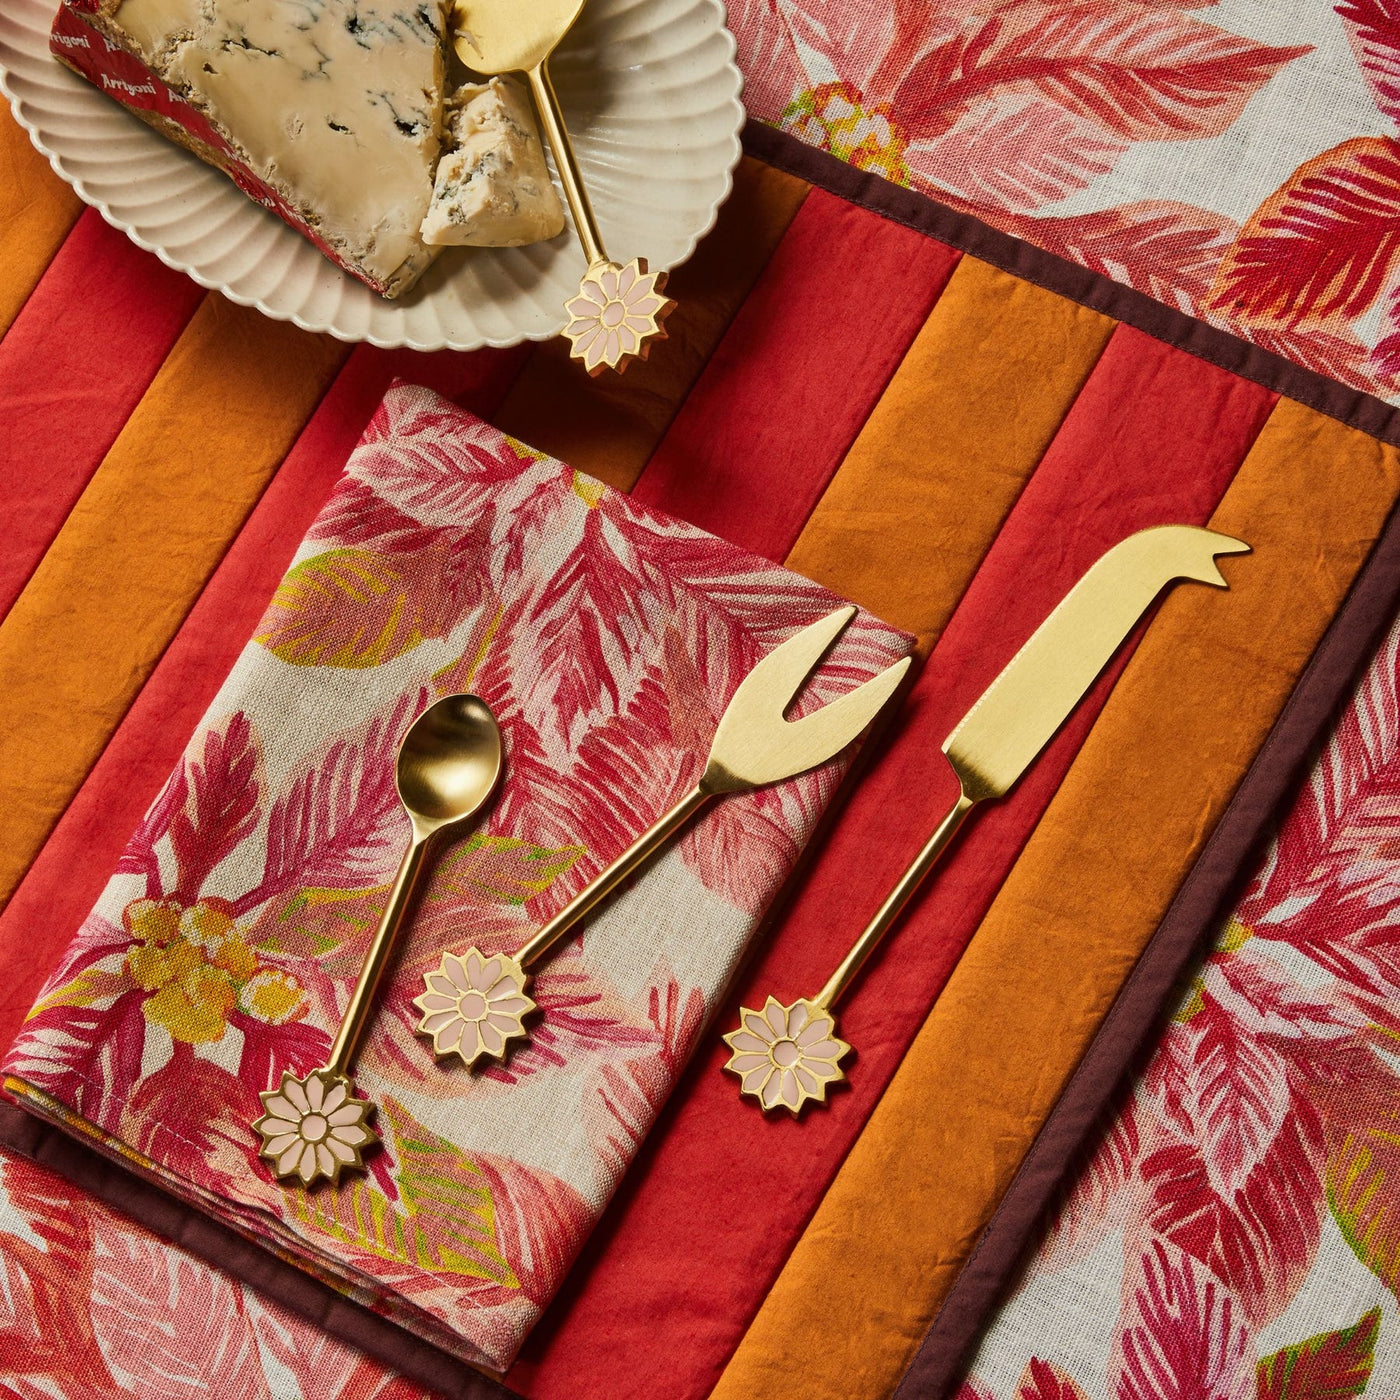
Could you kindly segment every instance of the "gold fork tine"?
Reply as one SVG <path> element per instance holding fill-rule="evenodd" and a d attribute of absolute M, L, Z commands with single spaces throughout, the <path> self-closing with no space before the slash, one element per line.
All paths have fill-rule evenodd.
<path fill-rule="evenodd" d="M 819 766 L 839 752 L 866 728 L 897 688 L 912 662 L 904 657 L 867 682 L 795 722 L 784 718 L 787 707 L 856 614 L 857 608 L 848 605 L 807 626 L 762 659 L 745 678 L 720 719 L 702 782 L 711 792 L 739 791 L 772 783 Z"/>
<path fill-rule="evenodd" d="M 528 1037 L 522 1020 L 536 1005 L 525 993 L 529 969 L 716 797 L 793 777 L 830 759 L 861 733 L 897 688 L 910 664 L 908 657 L 798 722 L 783 719 L 787 706 L 858 611 L 848 605 L 805 627 L 757 663 L 739 686 L 721 718 L 704 773 L 694 787 L 545 924 L 511 957 L 503 952 L 488 959 L 474 947 L 461 957 L 444 951 L 439 968 L 425 976 L 425 992 L 413 1002 L 424 1014 L 417 1031 L 432 1039 L 436 1055 L 458 1054 L 468 1066 L 486 1054 L 503 1060 L 510 1041 Z M 479 1028 L 488 1013 L 482 985 L 508 985 L 509 995 L 498 1006 L 488 1032 Z M 512 1028 L 500 1030 L 507 1004 Z"/>

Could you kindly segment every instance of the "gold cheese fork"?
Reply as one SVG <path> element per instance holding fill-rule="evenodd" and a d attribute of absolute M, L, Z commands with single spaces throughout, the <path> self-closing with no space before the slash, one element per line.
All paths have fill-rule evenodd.
<path fill-rule="evenodd" d="M 452 12 L 455 50 L 465 66 L 486 77 L 521 72 L 528 81 L 588 265 L 577 295 L 564 305 L 571 318 L 563 333 L 571 341 L 572 355 L 594 377 L 608 367 L 621 373 L 634 358 L 646 358 L 653 340 L 665 338 L 663 323 L 676 304 L 662 294 L 668 274 L 650 272 L 643 257 L 619 265 L 607 255 L 548 70 L 548 60 L 583 8 L 584 0 L 455 0 Z"/>
<path fill-rule="evenodd" d="M 845 992 L 977 803 L 1005 796 L 1062 725 L 1162 589 L 1176 578 L 1227 588 L 1214 556 L 1249 551 L 1246 543 L 1196 526 L 1169 525 L 1143 530 L 1122 540 L 1089 568 L 962 718 L 941 747 L 959 779 L 959 797 L 819 993 L 786 1006 L 770 996 L 761 1011 L 741 1007 L 739 1028 L 722 1037 L 733 1053 L 724 1068 L 740 1077 L 740 1094 L 753 1098 L 764 1110 L 785 1108 L 795 1116 L 806 1101 L 825 1102 L 827 1089 L 846 1077 L 839 1063 L 852 1047 L 835 1035 L 834 1004 Z"/>
<path fill-rule="evenodd" d="M 783 716 L 801 687 L 857 612 L 848 605 L 809 625 L 762 658 L 742 680 L 719 722 L 704 771 L 695 786 L 511 956 L 501 952 L 488 957 L 472 947 L 462 957 L 445 951 L 438 969 L 425 975 L 425 991 L 413 1003 L 424 1013 L 417 1032 L 432 1039 L 435 1055 L 457 1055 L 469 1066 L 485 1054 L 503 1060 L 510 1041 L 528 1036 L 521 1021 L 536 1005 L 525 993 L 529 969 L 714 798 L 771 784 L 798 775 L 833 758 L 866 728 L 897 688 L 911 662 L 906 656 L 863 684 L 798 720 L 788 721 Z"/>

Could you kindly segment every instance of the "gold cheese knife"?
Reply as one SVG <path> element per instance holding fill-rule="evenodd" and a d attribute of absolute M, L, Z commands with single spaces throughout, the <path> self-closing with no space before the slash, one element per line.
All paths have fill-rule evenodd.
<path fill-rule="evenodd" d="M 529 969 L 714 799 L 791 778 L 831 760 L 864 730 L 893 695 L 911 663 L 907 657 L 806 716 L 789 722 L 784 716 L 799 690 L 858 612 L 848 605 L 808 625 L 763 657 L 743 679 L 720 718 L 705 767 L 695 786 L 525 942 L 513 957 L 503 952 L 488 956 L 473 947 L 461 956 L 444 951 L 438 969 L 425 974 L 425 991 L 412 1003 L 424 1013 L 416 1030 L 432 1040 L 436 1056 L 457 1055 L 468 1067 L 485 1055 L 503 1059 L 512 1040 L 528 1036 L 522 1019 L 536 1008 L 526 991 Z"/>
<path fill-rule="evenodd" d="M 722 1037 L 733 1053 L 724 1068 L 740 1076 L 742 1094 L 754 1098 L 764 1110 L 782 1107 L 796 1115 L 806 1100 L 824 1102 L 828 1087 L 846 1078 L 838 1063 L 852 1047 L 837 1037 L 832 1009 L 978 802 L 1005 796 L 1065 721 L 1160 591 L 1177 578 L 1228 588 L 1214 556 L 1249 552 L 1244 542 L 1199 527 L 1171 525 L 1143 530 L 1119 542 L 1090 567 L 974 704 L 941 746 L 961 784 L 958 799 L 819 993 L 785 1006 L 770 996 L 761 1012 L 741 1007 L 739 1028 Z"/>
<path fill-rule="evenodd" d="M 664 321 L 676 304 L 662 294 L 668 274 L 650 272 L 643 257 L 621 265 L 608 257 L 548 71 L 548 60 L 583 8 L 584 0 L 455 0 L 452 12 L 455 51 L 466 66 L 484 77 L 520 72 L 528 81 L 588 265 L 576 296 L 564 305 L 571 318 L 563 333 L 571 341 L 571 353 L 593 377 L 608 368 L 621 372 L 636 358 L 645 359 L 654 340 L 665 338 Z"/>

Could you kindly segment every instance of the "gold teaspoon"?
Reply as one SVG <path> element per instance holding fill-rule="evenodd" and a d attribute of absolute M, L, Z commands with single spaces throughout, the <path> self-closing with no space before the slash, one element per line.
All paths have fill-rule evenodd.
<path fill-rule="evenodd" d="M 585 0 L 454 0 L 455 50 L 464 64 L 483 77 L 522 72 L 529 84 L 588 265 L 577 295 L 565 304 L 571 318 L 563 333 L 571 341 L 572 355 L 594 377 L 608 367 L 621 373 L 634 358 L 646 358 L 653 340 L 665 338 L 663 323 L 676 304 L 662 294 L 668 274 L 649 272 L 644 257 L 619 265 L 607 255 L 548 70 L 548 58 L 576 20 Z"/>
<path fill-rule="evenodd" d="M 264 1139 L 260 1153 L 280 1180 L 299 1179 L 306 1187 L 324 1176 L 334 1185 L 345 1168 L 363 1169 L 363 1151 L 379 1138 L 365 1122 L 374 1105 L 357 1096 L 348 1071 L 373 1011 L 375 994 L 435 838 L 474 817 L 497 787 L 503 764 L 503 744 L 494 716 L 486 704 L 474 696 L 457 694 L 439 699 L 416 718 L 402 739 L 396 759 L 396 787 L 411 824 L 411 837 L 325 1065 L 300 1079 L 285 1069 L 278 1087 L 259 1094 L 265 1112 L 253 1125 Z"/>

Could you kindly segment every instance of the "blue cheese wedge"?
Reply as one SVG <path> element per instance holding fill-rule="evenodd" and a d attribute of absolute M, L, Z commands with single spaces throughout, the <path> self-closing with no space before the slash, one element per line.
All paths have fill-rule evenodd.
<path fill-rule="evenodd" d="M 444 0 L 121 0 L 106 3 L 109 23 L 168 84 L 207 115 L 253 172 L 279 193 L 344 263 L 389 297 L 407 290 L 438 254 L 419 232 L 433 202 L 444 120 Z"/>
<path fill-rule="evenodd" d="M 422 239 L 429 245 L 516 246 L 552 238 L 564 229 L 564 211 L 550 176 L 527 96 L 518 84 L 497 77 L 486 84 L 463 86 L 449 102 L 445 123 L 447 148 L 438 163 L 432 200 L 421 226 Z"/>

